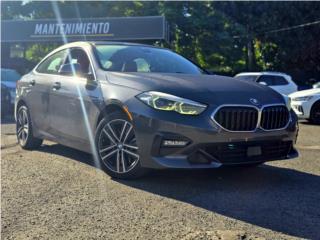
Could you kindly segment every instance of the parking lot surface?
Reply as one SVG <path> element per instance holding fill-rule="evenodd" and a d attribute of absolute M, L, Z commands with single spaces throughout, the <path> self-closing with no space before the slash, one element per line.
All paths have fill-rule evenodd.
<path fill-rule="evenodd" d="M 315 126 L 304 122 L 300 123 L 300 134 L 297 145 L 301 156 L 293 160 L 272 162 L 256 168 L 239 168 L 191 171 L 156 171 L 141 179 L 130 181 L 114 180 L 96 167 L 90 155 L 55 143 L 45 141 L 42 147 L 36 151 L 26 151 L 17 146 L 13 123 L 9 121 L 1 124 L 1 183 L 2 187 L 1 196 L 1 239 L 301 239 L 320 239 L 320 126 Z"/>

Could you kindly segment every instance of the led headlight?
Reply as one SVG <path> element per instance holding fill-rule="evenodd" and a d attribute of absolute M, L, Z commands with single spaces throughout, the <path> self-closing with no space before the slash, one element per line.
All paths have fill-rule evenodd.
<path fill-rule="evenodd" d="M 158 110 L 169 111 L 173 111 L 186 115 L 198 115 L 203 112 L 206 108 L 207 106 L 203 104 L 198 103 L 194 101 L 182 98 L 172 95 L 164 93 L 152 91 L 148 92 L 144 92 L 136 97 L 151 107 Z"/>
<path fill-rule="evenodd" d="M 282 95 L 284 99 L 286 105 L 289 111 L 291 110 L 291 98 L 285 95 Z"/>
<path fill-rule="evenodd" d="M 313 96 L 304 96 L 300 97 L 292 98 L 292 101 L 308 101 L 313 98 L 311 97 Z"/>

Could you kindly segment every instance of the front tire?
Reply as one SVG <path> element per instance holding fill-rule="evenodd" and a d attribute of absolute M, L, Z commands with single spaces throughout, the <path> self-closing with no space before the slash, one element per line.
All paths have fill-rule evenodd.
<path fill-rule="evenodd" d="M 107 174 L 114 178 L 125 179 L 132 179 L 137 178 L 145 174 L 146 170 L 140 166 L 140 157 L 136 140 L 136 138 L 132 123 L 125 113 L 118 111 L 113 113 L 112 113 L 102 119 L 98 125 L 95 136 L 95 142 L 97 154 L 102 168 Z"/>
<path fill-rule="evenodd" d="M 16 130 L 16 134 L 19 145 L 24 149 L 29 150 L 35 149 L 41 146 L 43 141 L 42 139 L 37 138 L 33 136 L 33 128 L 31 119 L 28 108 L 24 105 L 20 106 L 17 112 Z"/>

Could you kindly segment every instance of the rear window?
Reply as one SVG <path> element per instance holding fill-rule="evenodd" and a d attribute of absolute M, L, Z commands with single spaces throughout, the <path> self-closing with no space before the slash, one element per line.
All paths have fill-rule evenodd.
<path fill-rule="evenodd" d="M 240 76 L 236 76 L 234 77 L 240 80 L 249 81 L 254 81 L 259 77 L 255 75 L 238 75 Z"/>
<path fill-rule="evenodd" d="M 288 84 L 287 80 L 283 77 L 279 76 L 275 76 L 273 82 L 274 85 L 286 85 Z"/>
<path fill-rule="evenodd" d="M 262 75 L 264 76 L 261 76 L 258 80 L 258 82 L 263 82 L 267 84 L 269 86 L 274 86 L 287 85 L 288 83 L 286 79 L 284 77 L 280 76 Z"/>
<path fill-rule="evenodd" d="M 21 77 L 22 76 L 15 71 L 16 70 L 8 69 L 1 69 L 1 82 L 6 81 L 10 82 L 14 82 L 18 81 Z"/>
<path fill-rule="evenodd" d="M 67 50 L 62 50 L 50 56 L 40 64 L 36 70 L 40 73 L 53 74 L 58 74 L 58 71 L 60 67 L 63 63 L 65 59 L 66 53 L 67 55 Z"/>

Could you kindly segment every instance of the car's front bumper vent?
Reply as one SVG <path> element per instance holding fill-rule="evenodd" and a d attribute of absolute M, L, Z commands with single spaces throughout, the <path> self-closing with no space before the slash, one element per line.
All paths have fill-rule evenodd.
<path fill-rule="evenodd" d="M 272 160 L 276 160 L 285 159 L 291 151 L 295 151 L 293 149 L 292 141 L 256 141 L 254 142 L 243 142 L 225 143 L 221 143 L 211 144 L 204 147 L 204 151 L 216 159 L 223 164 L 234 164 L 258 162 L 262 162 Z M 249 148 L 260 148 L 260 154 L 251 156 L 247 153 Z"/>
<path fill-rule="evenodd" d="M 289 113 L 288 109 L 284 106 L 268 106 L 264 108 L 263 108 L 261 116 L 261 121 L 260 125 L 262 129 L 267 130 L 272 130 L 284 128 L 288 123 L 289 119 Z"/>
<path fill-rule="evenodd" d="M 214 116 L 214 120 L 222 127 L 227 130 L 232 131 L 253 131 L 257 128 L 258 118 L 258 110 L 255 108 L 242 106 L 244 107 L 238 106 L 226 106 L 221 108 L 216 112 Z"/>

